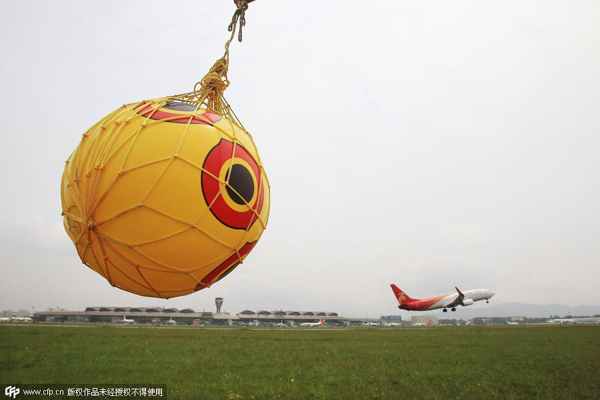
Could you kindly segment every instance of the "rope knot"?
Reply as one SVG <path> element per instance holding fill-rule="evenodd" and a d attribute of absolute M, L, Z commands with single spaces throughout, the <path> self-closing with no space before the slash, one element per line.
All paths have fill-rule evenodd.
<path fill-rule="evenodd" d="M 223 94 L 229 85 L 229 81 L 227 77 L 228 67 L 228 61 L 223 57 L 215 62 L 207 74 L 203 77 L 201 81 L 196 84 L 194 91 L 196 91 L 197 86 L 200 85 L 199 93 L 202 100 L 206 101 L 207 106 L 218 113 L 222 113 L 224 108 L 222 100 Z"/>
<path fill-rule="evenodd" d="M 237 8 L 227 29 L 231 32 L 231 36 L 225 44 L 225 52 L 224 56 L 216 61 L 207 74 L 203 77 L 201 81 L 197 82 L 192 93 L 186 94 L 187 100 L 196 103 L 204 104 L 207 108 L 221 115 L 230 115 L 229 111 L 229 107 L 223 95 L 230 83 L 227 76 L 229 61 L 229 46 L 238 31 L 238 40 L 242 42 L 242 27 L 246 24 L 245 16 L 245 12 L 248 8 L 248 3 L 255 0 L 234 0 Z"/>

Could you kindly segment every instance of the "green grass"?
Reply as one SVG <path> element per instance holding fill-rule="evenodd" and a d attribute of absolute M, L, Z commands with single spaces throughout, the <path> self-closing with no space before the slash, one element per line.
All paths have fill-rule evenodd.
<path fill-rule="evenodd" d="M 6 383 L 141 384 L 167 384 L 169 398 L 228 399 L 491 399 L 600 399 L 600 326 L 419 328 L 415 329 L 287 330 L 230 329 L 226 330 L 126 327 L 0 326 L 0 381 Z"/>

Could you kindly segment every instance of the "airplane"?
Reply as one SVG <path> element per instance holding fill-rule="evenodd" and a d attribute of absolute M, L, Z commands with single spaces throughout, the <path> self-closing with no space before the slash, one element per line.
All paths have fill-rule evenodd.
<path fill-rule="evenodd" d="M 175 325 L 173 326 L 177 325 L 177 322 L 176 321 L 172 319 L 172 316 L 171 319 L 163 322 L 163 324 L 168 325 Z"/>
<path fill-rule="evenodd" d="M 447 312 L 448 307 L 455 312 L 457 306 L 470 306 L 476 301 L 485 300 L 488 304 L 490 299 L 496 293 L 489 289 L 479 289 L 461 292 L 456 286 L 457 294 L 443 295 L 426 299 L 414 299 L 410 297 L 394 284 L 390 285 L 399 304 L 397 308 L 410 311 L 425 311 L 443 308 L 443 312 Z"/>
<path fill-rule="evenodd" d="M 560 318 L 558 319 L 553 319 L 548 321 L 549 323 L 568 324 L 574 324 L 577 322 L 573 319 Z"/>
<path fill-rule="evenodd" d="M 135 324 L 135 321 L 132 319 L 127 319 L 125 315 L 124 315 L 122 320 L 118 320 L 117 323 L 128 324 Z"/>
<path fill-rule="evenodd" d="M 33 322 L 32 318 L 28 317 L 11 317 L 10 316 L 9 321 L 20 322 Z"/>
<path fill-rule="evenodd" d="M 326 319 L 323 319 L 316 323 L 302 323 L 298 326 L 303 327 L 317 327 L 324 326 L 326 322 Z"/>

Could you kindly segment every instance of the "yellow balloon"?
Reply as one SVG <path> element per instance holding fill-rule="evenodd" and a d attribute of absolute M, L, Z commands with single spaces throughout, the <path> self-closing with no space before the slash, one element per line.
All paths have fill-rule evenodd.
<path fill-rule="evenodd" d="M 211 285 L 225 276 L 244 260 L 260 238 L 267 224 L 270 204 L 270 186 L 252 138 L 244 129 L 230 119 L 187 102 L 168 97 L 123 106 L 100 121 L 84 134 L 80 143 L 66 163 L 61 186 L 64 225 L 83 263 L 106 278 L 114 286 L 139 295 L 164 298 L 186 295 Z"/>

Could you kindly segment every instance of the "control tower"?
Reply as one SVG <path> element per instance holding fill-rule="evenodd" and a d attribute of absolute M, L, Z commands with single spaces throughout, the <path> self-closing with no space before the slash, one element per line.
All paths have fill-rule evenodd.
<path fill-rule="evenodd" d="M 216 297 L 215 300 L 216 309 L 216 313 L 219 314 L 221 313 L 221 307 L 223 303 L 223 298 L 221 297 Z"/>

